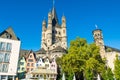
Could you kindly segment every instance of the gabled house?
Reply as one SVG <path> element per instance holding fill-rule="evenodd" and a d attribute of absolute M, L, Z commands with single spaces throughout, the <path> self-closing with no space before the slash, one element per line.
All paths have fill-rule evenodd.
<path fill-rule="evenodd" d="M 10 79 L 14 80 L 17 73 L 16 74 L 17 70 L 17 67 L 19 55 L 20 45 L 21 43 L 19 39 L 15 34 L 12 28 L 10 26 L 9 28 L 0 33 L 0 80 L 6 80 Z"/>
<path fill-rule="evenodd" d="M 30 51 L 26 57 L 26 72 L 33 71 L 31 70 L 35 69 L 36 59 L 35 53 L 32 51 Z"/>

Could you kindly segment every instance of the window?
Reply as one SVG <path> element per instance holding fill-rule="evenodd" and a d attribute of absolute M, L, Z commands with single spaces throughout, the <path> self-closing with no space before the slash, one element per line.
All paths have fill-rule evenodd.
<path fill-rule="evenodd" d="M 30 66 L 30 63 L 27 63 L 27 66 Z"/>
<path fill-rule="evenodd" d="M 28 62 L 33 62 L 33 59 L 28 59 Z"/>
<path fill-rule="evenodd" d="M 23 68 L 22 66 L 22 70 L 25 70 L 24 66 Z"/>
<path fill-rule="evenodd" d="M 49 67 L 49 64 L 45 64 L 45 67 Z"/>
<path fill-rule="evenodd" d="M 33 69 L 34 68 L 31 68 L 31 72 Z"/>
<path fill-rule="evenodd" d="M 3 50 L 4 52 L 5 48 L 5 42 L 0 42 L 0 50 Z"/>
<path fill-rule="evenodd" d="M 11 39 L 11 35 L 7 33 L 6 34 L 6 38 Z"/>
<path fill-rule="evenodd" d="M 31 65 L 33 68 L 34 64 L 34 63 L 32 63 Z"/>
<path fill-rule="evenodd" d="M 4 62 L 9 62 L 10 58 L 10 54 L 9 53 L 5 53 Z"/>
<path fill-rule="evenodd" d="M 32 58 L 32 55 L 30 55 L 30 58 Z"/>
<path fill-rule="evenodd" d="M 3 64 L 2 72 L 8 72 L 8 64 Z"/>
<path fill-rule="evenodd" d="M 24 62 L 20 62 L 20 65 L 24 65 Z"/>
<path fill-rule="evenodd" d="M 20 67 L 18 67 L 18 72 L 20 69 Z"/>
<path fill-rule="evenodd" d="M 4 58 L 4 54 L 2 53 L 0 53 L 0 62 L 3 62 Z"/>
<path fill-rule="evenodd" d="M 29 68 L 27 68 L 27 71 L 29 71 Z"/>
<path fill-rule="evenodd" d="M 11 43 L 7 43 L 6 47 L 6 51 L 11 51 L 12 47 L 12 44 Z"/>
<path fill-rule="evenodd" d="M 0 72 L 2 72 L 2 64 L 0 64 Z"/>

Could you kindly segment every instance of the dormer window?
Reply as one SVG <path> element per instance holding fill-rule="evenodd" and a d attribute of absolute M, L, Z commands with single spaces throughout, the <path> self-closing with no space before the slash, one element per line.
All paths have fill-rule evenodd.
<path fill-rule="evenodd" d="M 11 35 L 7 33 L 6 32 L 6 37 L 7 39 L 11 39 Z"/>

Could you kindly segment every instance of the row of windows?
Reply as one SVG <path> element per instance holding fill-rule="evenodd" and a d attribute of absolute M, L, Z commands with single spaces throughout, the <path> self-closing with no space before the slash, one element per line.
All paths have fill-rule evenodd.
<path fill-rule="evenodd" d="M 0 43 L 0 50 L 3 51 L 11 51 L 12 48 L 12 44 L 11 43 L 1 42 Z"/>
<path fill-rule="evenodd" d="M 32 71 L 34 69 L 32 68 L 27 68 L 27 71 Z"/>
<path fill-rule="evenodd" d="M 10 59 L 10 53 L 0 53 L 0 63 L 3 62 L 7 63 L 6 62 L 8 63 Z"/>
<path fill-rule="evenodd" d="M 24 71 L 26 69 L 24 67 L 20 67 L 22 68 L 18 67 L 18 70 L 20 70 Z"/>
<path fill-rule="evenodd" d="M 8 66 L 10 65 L 8 64 L 0 64 L 0 72 L 4 72 L 7 73 L 8 72 L 8 68 L 10 68 Z"/>
<path fill-rule="evenodd" d="M 34 65 L 34 63 L 31 63 L 32 68 Z M 27 63 L 27 66 L 30 66 L 30 63 Z"/>

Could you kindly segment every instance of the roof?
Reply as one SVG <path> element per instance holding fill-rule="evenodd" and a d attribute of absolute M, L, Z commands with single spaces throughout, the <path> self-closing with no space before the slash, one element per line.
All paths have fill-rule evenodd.
<path fill-rule="evenodd" d="M 37 54 L 46 54 L 46 52 L 44 48 L 39 49 L 41 50 L 36 51 Z"/>
<path fill-rule="evenodd" d="M 9 35 L 9 38 L 13 40 L 20 40 L 15 34 L 12 28 L 13 27 L 10 27 L 8 28 L 2 32 L 0 33 L 0 37 L 3 38 L 7 38 L 7 35 Z"/>
<path fill-rule="evenodd" d="M 35 69 L 29 73 L 33 74 L 58 74 L 50 69 L 42 68 L 37 68 Z"/>
<path fill-rule="evenodd" d="M 100 29 L 96 29 L 91 32 L 94 33 L 94 31 L 103 31 Z"/>
<path fill-rule="evenodd" d="M 106 52 L 109 47 L 112 51 L 120 52 L 120 49 L 118 49 L 108 46 L 105 45 L 105 50 Z"/>
<path fill-rule="evenodd" d="M 58 46 L 52 50 L 50 51 L 55 52 L 67 52 L 65 49 L 60 46 Z"/>
<path fill-rule="evenodd" d="M 55 7 L 53 7 L 52 12 L 52 25 L 55 26 L 56 26 L 57 23 L 58 25 L 58 20 L 56 12 Z"/>
<path fill-rule="evenodd" d="M 26 57 L 28 54 L 30 50 L 27 50 L 21 49 L 19 54 L 19 58 L 24 57 Z"/>
<path fill-rule="evenodd" d="M 36 59 L 36 55 L 35 54 L 31 49 L 26 56 L 25 58 L 27 59 L 31 53 L 33 54 L 35 59 Z"/>

